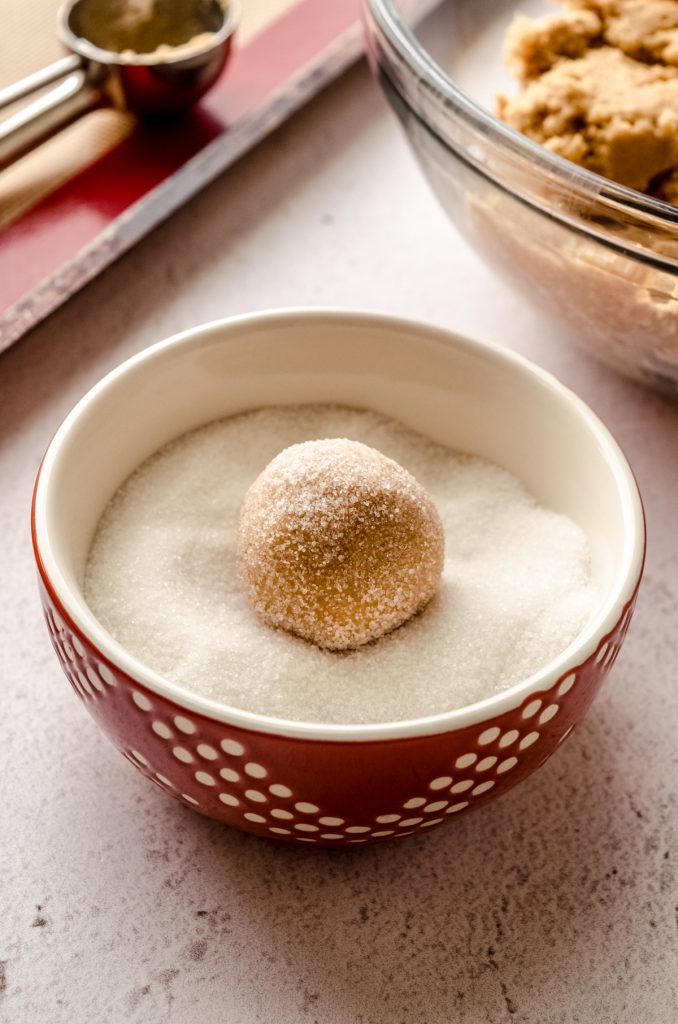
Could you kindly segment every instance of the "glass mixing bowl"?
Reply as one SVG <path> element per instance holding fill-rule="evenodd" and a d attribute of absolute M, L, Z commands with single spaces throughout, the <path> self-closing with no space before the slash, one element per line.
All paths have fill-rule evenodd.
<path fill-rule="evenodd" d="M 367 47 L 371 66 L 400 121 L 429 182 L 451 220 L 484 259 L 550 315 L 553 337 L 574 341 L 604 363 L 678 397 L 678 208 L 583 170 L 512 130 L 491 114 L 494 92 L 510 82 L 501 73 L 501 39 L 518 0 L 454 0 L 444 4 L 421 28 L 413 29 L 406 0 L 364 0 Z M 527 4 L 528 14 L 543 8 L 540 3 Z"/>

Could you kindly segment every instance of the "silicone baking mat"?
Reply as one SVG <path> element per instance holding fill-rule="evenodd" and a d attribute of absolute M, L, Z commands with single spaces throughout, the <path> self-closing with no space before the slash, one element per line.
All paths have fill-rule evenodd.
<path fill-rule="evenodd" d="M 131 115 L 106 110 L 93 112 L 0 174 L 0 352 L 95 276 L 158 223 L 302 105 L 359 56 L 362 45 L 358 0 L 240 0 L 241 16 L 235 50 L 225 74 L 191 113 L 171 127 L 141 127 Z M 54 31 L 58 0 L 0 0 L 0 22 L 3 33 L 0 85 L 4 85 L 44 65 L 62 54 Z"/>

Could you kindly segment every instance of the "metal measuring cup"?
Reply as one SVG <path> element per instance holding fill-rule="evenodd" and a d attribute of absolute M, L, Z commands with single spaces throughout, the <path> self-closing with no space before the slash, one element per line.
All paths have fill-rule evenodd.
<path fill-rule="evenodd" d="M 91 110 L 108 107 L 131 112 L 143 118 L 156 118 L 181 112 L 199 99 L 217 79 L 223 69 L 230 52 L 237 19 L 236 10 L 230 0 L 69 0 L 58 11 L 57 32 L 69 55 L 0 91 L 0 111 L 53 83 L 60 83 L 0 124 L 0 170 Z"/>

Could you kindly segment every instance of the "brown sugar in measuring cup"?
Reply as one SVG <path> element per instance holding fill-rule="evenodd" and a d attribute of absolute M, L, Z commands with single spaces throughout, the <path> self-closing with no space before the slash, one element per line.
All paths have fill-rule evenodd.
<path fill-rule="evenodd" d="M 171 0 L 69 0 L 58 12 L 57 33 L 70 55 L 0 91 L 0 111 L 50 85 L 54 87 L 0 124 L 0 169 L 10 164 L 89 111 L 109 106 L 147 118 L 167 117 L 181 112 L 197 101 L 218 79 L 230 54 L 237 18 L 236 7 L 228 0 L 196 0 L 180 5 Z"/>

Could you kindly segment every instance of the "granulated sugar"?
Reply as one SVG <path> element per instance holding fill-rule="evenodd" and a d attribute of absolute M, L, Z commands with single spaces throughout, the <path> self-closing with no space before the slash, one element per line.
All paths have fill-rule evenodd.
<path fill-rule="evenodd" d="M 99 523 L 86 568 L 85 594 L 90 607 L 108 631 L 139 660 L 179 685 L 240 709 L 309 722 L 358 723 L 395 721 L 453 710 L 495 694 L 527 677 L 562 652 L 586 625 L 598 598 L 590 577 L 588 544 L 582 530 L 566 517 L 540 507 L 515 477 L 496 465 L 437 446 L 399 423 L 373 413 L 326 406 L 268 408 L 209 424 L 170 443 L 144 463 L 116 493 Z M 438 509 L 445 532 L 445 564 L 439 592 L 421 614 L 378 641 L 351 652 L 329 652 L 261 623 L 249 605 L 235 567 L 238 514 L 247 488 L 281 449 L 304 440 L 333 437 L 363 441 L 401 464 L 424 486 Z"/>

